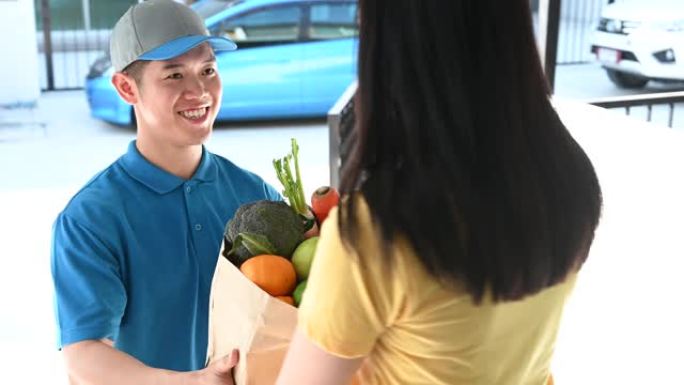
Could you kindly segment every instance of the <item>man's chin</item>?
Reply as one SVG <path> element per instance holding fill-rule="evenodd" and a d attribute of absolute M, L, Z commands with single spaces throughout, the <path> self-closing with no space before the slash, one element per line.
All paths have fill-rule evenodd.
<path fill-rule="evenodd" d="M 206 127 L 201 131 L 197 131 L 195 136 L 194 137 L 195 144 L 202 144 L 206 142 L 210 137 L 213 130 L 212 126 L 210 125 Z"/>

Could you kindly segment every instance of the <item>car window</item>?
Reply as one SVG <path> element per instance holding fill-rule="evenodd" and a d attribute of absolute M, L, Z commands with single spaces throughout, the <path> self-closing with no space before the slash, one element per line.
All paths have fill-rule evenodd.
<path fill-rule="evenodd" d="M 301 8 L 298 6 L 282 6 L 263 9 L 230 19 L 223 23 L 222 32 L 225 36 L 237 43 L 251 43 L 284 42 L 296 41 L 299 36 L 299 28 L 301 17 Z"/>
<path fill-rule="evenodd" d="M 333 3 L 311 4 L 311 14 L 309 32 L 310 39 L 333 39 L 357 36 L 358 32 L 356 9 L 356 3 L 348 2 L 350 3 Z"/>
<path fill-rule="evenodd" d="M 204 19 L 205 19 L 242 2 L 241 0 L 202 0 L 192 4 L 191 8 L 196 12 Z"/>

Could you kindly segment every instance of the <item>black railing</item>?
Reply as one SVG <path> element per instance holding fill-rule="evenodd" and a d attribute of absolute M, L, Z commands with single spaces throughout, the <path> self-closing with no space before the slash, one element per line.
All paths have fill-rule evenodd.
<path fill-rule="evenodd" d="M 339 186 L 339 179 L 347 157 L 353 146 L 356 139 L 354 128 L 355 119 L 354 110 L 354 97 L 357 87 L 356 81 L 348 88 L 328 113 L 330 182 L 330 186 Z M 678 105 L 684 108 L 684 92 L 673 92 L 652 94 L 603 98 L 586 101 L 586 103 L 609 109 L 623 109 L 627 115 L 633 115 L 638 108 L 646 111 L 645 119 L 650 122 L 654 120 L 654 111 L 665 108 L 668 127 L 674 127 L 675 112 Z"/>
<path fill-rule="evenodd" d="M 679 92 L 673 92 L 635 95 L 612 97 L 601 98 L 585 101 L 589 104 L 610 109 L 623 109 L 627 115 L 646 114 L 642 117 L 649 122 L 654 122 L 655 113 L 662 118 L 665 111 L 665 122 L 668 127 L 673 128 L 675 125 L 675 112 L 678 106 L 684 109 L 684 92 Z"/>

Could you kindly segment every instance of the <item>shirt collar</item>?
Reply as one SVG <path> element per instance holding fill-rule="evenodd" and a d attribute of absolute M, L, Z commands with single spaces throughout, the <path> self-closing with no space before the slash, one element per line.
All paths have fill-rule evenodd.
<path fill-rule="evenodd" d="M 140 182 L 159 194 L 165 194 L 179 187 L 187 181 L 162 169 L 148 161 L 137 149 L 135 139 L 129 145 L 126 153 L 121 157 L 121 164 L 127 173 Z M 215 179 L 217 171 L 215 163 L 213 159 L 203 145 L 202 158 L 200 164 L 190 181 L 210 182 Z"/>
<path fill-rule="evenodd" d="M 213 156 L 208 152 L 204 146 L 202 148 L 202 158 L 200 164 L 191 179 L 202 182 L 210 182 L 216 179 L 218 171 L 216 163 Z"/>

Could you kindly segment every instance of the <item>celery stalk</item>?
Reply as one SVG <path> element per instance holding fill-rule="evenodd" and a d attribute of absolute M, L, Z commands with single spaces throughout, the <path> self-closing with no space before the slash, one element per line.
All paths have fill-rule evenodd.
<path fill-rule="evenodd" d="M 295 139 L 291 138 L 292 151 L 281 159 L 274 159 L 273 163 L 276 174 L 283 187 L 282 193 L 287 199 L 291 207 L 300 215 L 307 216 L 309 211 L 307 206 L 299 167 L 298 156 L 299 148 Z M 294 176 L 291 167 L 291 160 L 294 164 Z"/>

